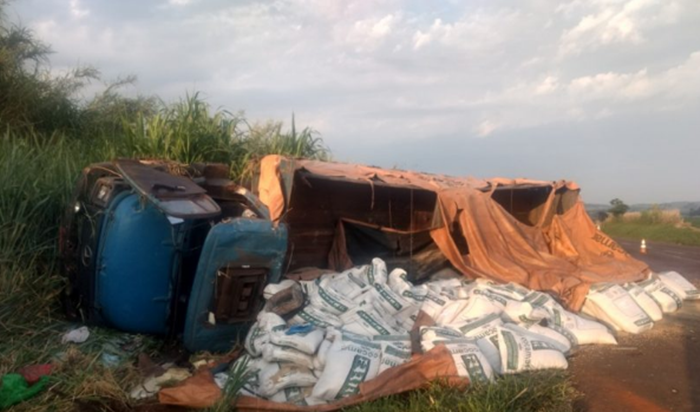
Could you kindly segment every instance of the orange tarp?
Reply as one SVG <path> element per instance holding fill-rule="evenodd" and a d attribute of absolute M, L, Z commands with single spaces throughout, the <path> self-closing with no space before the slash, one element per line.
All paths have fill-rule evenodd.
<path fill-rule="evenodd" d="M 283 220 L 286 202 L 291 197 L 293 174 L 301 170 L 319 177 L 371 185 L 385 185 L 434 191 L 437 195 L 437 210 L 444 224 L 431 232 L 432 239 L 455 268 L 469 278 L 484 277 L 500 282 L 515 282 L 532 289 L 553 292 L 570 309 L 579 311 L 591 284 L 602 281 L 619 283 L 641 280 L 649 270 L 646 265 L 632 258 L 607 236 L 596 229 L 584 209 L 582 201 L 578 199 L 571 208 L 559 214 L 555 213 L 555 192 L 560 191 L 579 191 L 576 183 L 563 181 L 555 182 L 500 178 L 485 180 L 394 170 L 387 170 L 366 166 L 305 160 L 296 160 L 272 155 L 262 158 L 258 189 L 260 200 L 270 208 L 272 220 Z M 533 227 L 521 223 L 490 197 L 497 186 L 528 187 L 551 187 L 550 196 L 537 213 L 538 221 Z M 456 226 L 469 246 L 469 254 L 462 257 L 453 238 Z M 545 226 L 546 217 L 554 215 Z M 342 260 L 342 256 L 332 256 L 337 260 Z"/>

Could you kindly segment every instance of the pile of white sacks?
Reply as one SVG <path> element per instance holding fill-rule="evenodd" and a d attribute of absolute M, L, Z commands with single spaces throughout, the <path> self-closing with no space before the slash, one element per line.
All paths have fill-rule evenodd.
<path fill-rule="evenodd" d="M 385 370 L 411 360 L 412 351 L 409 333 L 420 309 L 432 318 L 436 325 L 420 328 L 422 350 L 427 351 L 442 343 L 452 354 L 458 373 L 474 382 L 490 382 L 499 374 L 510 374 L 528 370 L 567 368 L 567 356 L 575 346 L 589 344 L 616 344 L 616 340 L 608 328 L 638 333 L 648 329 L 666 313 L 676 311 L 685 299 L 700 299 L 699 291 L 675 271 L 657 275 L 640 283 L 595 285 L 587 297 L 581 316 L 567 311 L 548 294 L 530 290 L 515 284 L 497 284 L 484 280 L 471 281 L 458 277 L 436 280 L 420 285 L 414 285 L 407 281 L 405 271 L 397 269 L 388 274 L 385 263 L 380 259 L 374 259 L 371 264 L 339 273 L 325 275 L 315 281 L 299 282 L 306 298 L 306 305 L 288 321 L 271 312 L 261 312 L 245 340 L 247 355 L 241 358 L 252 378 L 242 391 L 245 395 L 301 405 L 318 405 L 356 394 L 360 383 L 372 379 Z M 286 279 L 265 289 L 266 298 L 297 283 Z"/>

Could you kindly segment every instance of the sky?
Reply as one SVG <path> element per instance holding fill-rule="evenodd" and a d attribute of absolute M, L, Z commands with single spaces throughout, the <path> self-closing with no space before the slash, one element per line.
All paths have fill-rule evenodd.
<path fill-rule="evenodd" d="M 288 125 L 294 112 L 297 126 L 309 126 L 320 133 L 336 160 L 456 175 L 522 177 L 546 180 L 571 179 L 581 184 L 584 201 L 602 204 L 617 196 L 628 203 L 700 200 L 700 1 L 694 0 L 475 0 L 471 1 L 403 0 L 286 0 L 264 1 L 188 0 L 14 0 L 8 13 L 53 47 L 52 70 L 58 74 L 78 65 L 94 65 L 107 80 L 137 74 L 138 82 L 130 93 L 156 94 L 171 102 L 190 92 L 199 91 L 213 107 L 244 112 L 251 121 L 284 120 Z"/>

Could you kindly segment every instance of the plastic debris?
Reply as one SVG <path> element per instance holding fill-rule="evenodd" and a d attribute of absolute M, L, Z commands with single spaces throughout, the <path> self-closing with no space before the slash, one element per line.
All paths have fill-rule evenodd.
<path fill-rule="evenodd" d="M 75 343 L 79 344 L 85 342 L 89 338 L 90 334 L 88 327 L 84 326 L 79 328 L 72 330 L 64 334 L 61 339 L 61 343 Z"/>
<path fill-rule="evenodd" d="M 0 409 L 4 409 L 30 398 L 38 394 L 44 389 L 48 382 L 48 376 L 43 376 L 34 384 L 30 386 L 23 376 L 19 374 L 11 373 L 5 375 L 1 378 L 0 391 Z"/>
<path fill-rule="evenodd" d="M 28 384 L 32 385 L 39 381 L 41 377 L 46 376 L 51 374 L 53 367 L 51 364 L 39 364 L 37 365 L 30 365 L 19 369 L 18 373 L 22 375 Z"/>
<path fill-rule="evenodd" d="M 186 369 L 182 368 L 170 368 L 166 372 L 159 376 L 151 376 L 147 378 L 140 384 L 133 388 L 130 392 L 130 397 L 136 400 L 145 399 L 150 397 L 156 395 L 163 385 L 167 383 L 176 383 L 185 380 L 191 376 L 190 372 Z"/>

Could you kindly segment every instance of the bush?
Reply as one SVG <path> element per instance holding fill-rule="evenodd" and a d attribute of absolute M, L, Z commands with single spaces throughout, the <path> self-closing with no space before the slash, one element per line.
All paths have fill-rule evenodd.
<path fill-rule="evenodd" d="M 613 199 L 609 203 L 613 206 L 607 211 L 615 218 L 619 218 L 625 214 L 629 210 L 629 206 L 624 203 L 623 201 L 618 198 Z"/>

